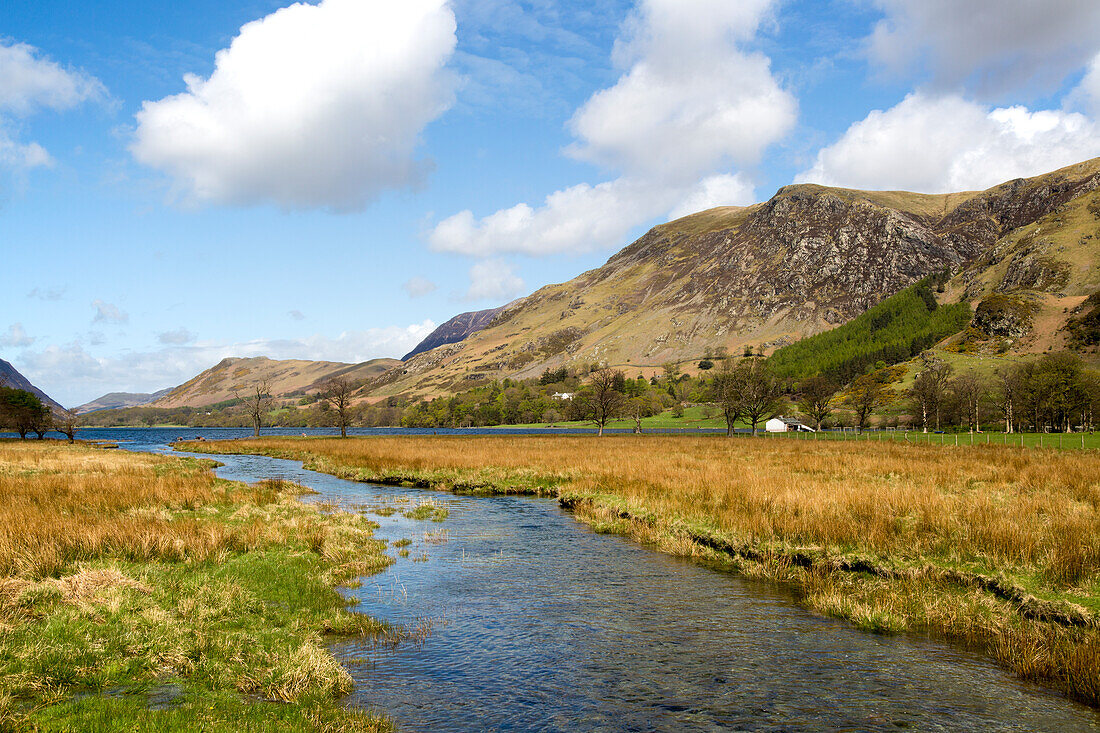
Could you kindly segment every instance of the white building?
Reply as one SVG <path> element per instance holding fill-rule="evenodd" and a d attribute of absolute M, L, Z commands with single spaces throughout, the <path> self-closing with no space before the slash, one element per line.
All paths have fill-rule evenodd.
<path fill-rule="evenodd" d="M 796 419 L 779 416 L 768 420 L 765 424 L 765 430 L 769 433 L 798 432 L 816 432 L 813 428 Z"/>

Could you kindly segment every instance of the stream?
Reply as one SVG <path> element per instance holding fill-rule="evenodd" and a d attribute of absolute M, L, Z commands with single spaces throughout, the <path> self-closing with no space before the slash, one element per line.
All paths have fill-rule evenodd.
<path fill-rule="evenodd" d="M 327 501 L 390 515 L 370 514 L 380 525 L 375 536 L 391 543 L 408 538 L 408 556 L 344 594 L 358 600 L 357 611 L 424 632 L 422 640 L 385 648 L 360 641 L 337 641 L 332 648 L 357 682 L 348 703 L 388 714 L 406 731 L 530 730 L 641 731 L 780 731 L 867 730 L 1100 731 L 1100 713 L 1038 686 L 1022 682 L 981 656 L 952 645 L 915 636 L 880 636 L 859 632 L 846 623 L 804 610 L 780 589 L 658 553 L 620 537 L 596 534 L 549 500 L 513 497 L 476 498 L 351 482 L 304 469 L 296 462 L 253 456 L 217 456 L 219 477 L 249 482 L 275 477 L 299 482 L 321 493 L 307 501 Z M 170 453 L 168 432 L 129 433 L 124 448 Z M 406 519 L 401 512 L 428 501 L 447 507 L 450 516 L 442 522 Z"/>

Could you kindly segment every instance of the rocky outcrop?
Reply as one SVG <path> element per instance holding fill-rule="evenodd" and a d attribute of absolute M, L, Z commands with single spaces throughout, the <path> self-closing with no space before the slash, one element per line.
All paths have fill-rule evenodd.
<path fill-rule="evenodd" d="M 448 320 L 433 331 L 411 351 L 402 357 L 401 361 L 407 361 L 418 354 L 425 352 L 443 345 L 459 343 L 472 334 L 484 329 L 509 306 L 503 306 L 498 308 L 486 310 L 463 313 Z"/>
<path fill-rule="evenodd" d="M 986 336 L 992 338 L 1003 338 L 1011 340 L 1017 340 L 1027 335 L 1031 329 L 1032 319 L 1036 306 L 1023 297 L 995 293 L 983 299 L 976 308 L 972 326 Z"/>

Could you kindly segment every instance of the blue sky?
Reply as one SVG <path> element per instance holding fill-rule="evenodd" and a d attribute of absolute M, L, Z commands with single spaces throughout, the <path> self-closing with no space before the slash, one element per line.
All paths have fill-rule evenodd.
<path fill-rule="evenodd" d="M 657 222 L 715 205 L 751 203 L 794 181 L 928 191 L 975 189 L 1100 155 L 1100 5 L 1090 0 L 644 0 L 405 0 L 329 0 L 292 6 L 285 2 L 11 2 L 0 18 L 0 355 L 64 404 L 76 405 L 109 391 L 149 391 L 174 385 L 229 355 L 352 361 L 403 354 L 435 325 L 461 311 L 494 306 L 597 266 Z"/>

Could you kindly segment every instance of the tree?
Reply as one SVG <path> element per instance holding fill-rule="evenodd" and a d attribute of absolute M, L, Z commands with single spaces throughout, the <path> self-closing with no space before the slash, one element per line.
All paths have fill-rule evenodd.
<path fill-rule="evenodd" d="M 928 432 L 929 418 L 934 417 L 936 431 L 940 427 L 940 414 L 949 381 L 953 370 L 950 366 L 944 362 L 925 357 L 926 366 L 918 375 L 908 393 L 921 415 L 922 432 Z"/>
<path fill-rule="evenodd" d="M 67 409 L 63 409 L 55 411 L 53 421 L 55 428 L 60 432 L 67 436 L 68 442 L 71 444 L 75 442 L 75 434 L 79 421 L 79 416 L 73 410 Z"/>
<path fill-rule="evenodd" d="M 603 436 L 605 425 L 620 414 L 626 401 L 625 394 L 615 389 L 616 375 L 622 374 L 607 367 L 601 367 L 590 373 L 588 384 L 579 391 L 573 401 L 573 408 L 582 418 L 592 422 L 598 427 L 598 435 Z"/>
<path fill-rule="evenodd" d="M 723 360 L 722 364 L 713 381 L 713 397 L 722 411 L 727 427 L 727 436 L 733 436 L 735 428 L 735 423 L 742 417 L 741 389 L 738 379 L 738 374 L 731 359 L 727 358 Z"/>
<path fill-rule="evenodd" d="M 35 432 L 41 440 L 50 428 L 51 422 L 50 411 L 37 396 L 24 390 L 0 387 L 0 423 L 18 432 L 23 440 L 29 432 Z"/>
<path fill-rule="evenodd" d="M 971 371 L 957 376 L 951 383 L 951 389 L 959 403 L 963 414 L 967 418 L 968 430 L 972 433 L 979 429 L 979 414 L 982 401 L 986 393 L 986 387 L 978 375 Z"/>
<path fill-rule="evenodd" d="M 861 432 L 867 426 L 870 415 L 874 410 L 891 402 L 894 396 L 893 390 L 883 381 L 881 375 L 877 373 L 871 373 L 857 378 L 850 387 L 844 401 L 855 413 L 857 430 Z"/>
<path fill-rule="evenodd" d="M 816 429 L 820 431 L 823 423 L 829 418 L 833 411 L 832 401 L 838 390 L 836 386 L 823 376 L 815 376 L 803 381 L 801 388 L 801 395 L 797 403 L 800 410 L 815 422 Z"/>
<path fill-rule="evenodd" d="M 238 390 L 234 389 L 234 396 L 244 404 L 246 413 L 254 427 L 254 437 L 259 437 L 265 415 L 274 406 L 274 400 L 269 390 L 269 382 L 265 379 L 248 388 L 244 393 L 243 397 Z"/>
<path fill-rule="evenodd" d="M 352 405 L 352 397 L 357 385 L 350 379 L 346 377 L 334 377 L 326 383 L 321 393 L 322 399 L 328 403 L 336 413 L 337 426 L 341 431 L 341 437 L 347 438 L 347 427 L 350 422 L 350 409 Z"/>
<path fill-rule="evenodd" d="M 993 403 L 1005 423 L 1005 433 L 1014 433 L 1016 422 L 1016 406 L 1020 399 L 1022 391 L 1022 386 L 1018 369 L 1009 369 L 1002 372 L 998 371 L 996 375 L 997 379 L 996 386 L 992 394 Z"/>
<path fill-rule="evenodd" d="M 731 425 L 727 417 L 733 412 L 750 422 L 753 436 L 758 435 L 758 424 L 778 413 L 783 403 L 781 382 L 774 374 L 765 359 L 747 358 L 741 360 L 732 370 L 722 391 L 727 395 L 723 401 L 730 400 L 730 405 L 722 409 L 726 415 L 728 432 Z M 726 413 L 727 408 L 732 412 Z"/>

